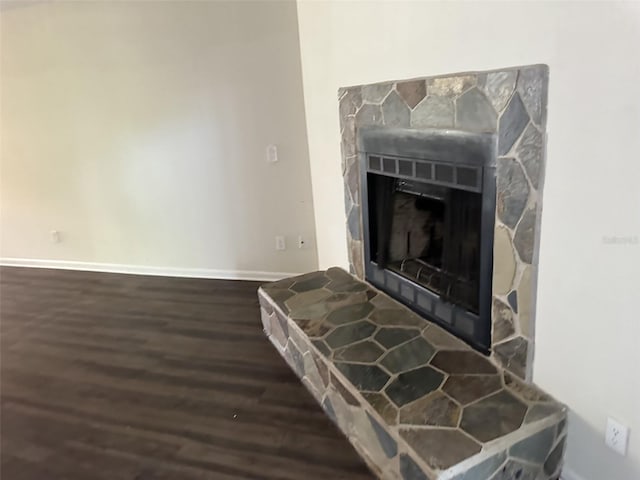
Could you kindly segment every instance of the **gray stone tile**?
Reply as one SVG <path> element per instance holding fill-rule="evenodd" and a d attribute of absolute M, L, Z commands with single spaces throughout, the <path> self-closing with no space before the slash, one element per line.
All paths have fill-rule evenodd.
<path fill-rule="evenodd" d="M 341 151 L 343 156 L 343 160 L 349 157 L 355 156 L 357 153 L 356 129 L 355 116 L 349 116 L 342 119 Z"/>
<path fill-rule="evenodd" d="M 372 333 L 376 330 L 376 326 L 367 321 L 360 321 L 358 322 L 349 324 L 338 327 L 326 337 L 325 342 L 332 348 L 338 348 L 364 339 L 370 337 Z"/>
<path fill-rule="evenodd" d="M 540 471 L 540 467 L 532 465 L 524 464 L 512 459 L 509 459 L 506 464 L 495 473 L 490 480 L 536 480 Z"/>
<path fill-rule="evenodd" d="M 423 336 L 433 345 L 439 349 L 456 350 L 468 350 L 470 347 L 465 343 L 443 329 L 434 324 L 428 327 L 423 333 Z"/>
<path fill-rule="evenodd" d="M 516 260 L 514 254 L 514 250 L 508 229 L 503 226 L 496 226 L 494 233 L 494 251 L 493 274 L 493 294 L 506 294 L 513 288 L 513 281 L 516 269 Z"/>
<path fill-rule="evenodd" d="M 554 403 L 539 403 L 531 406 L 526 414 L 524 423 L 528 424 L 548 417 L 555 414 L 559 413 L 562 409 L 562 405 Z"/>
<path fill-rule="evenodd" d="M 525 400 L 532 402 L 549 402 L 553 399 L 533 384 L 528 384 L 506 371 L 503 372 L 504 383 L 507 389 Z"/>
<path fill-rule="evenodd" d="M 564 454 L 565 444 L 566 437 L 563 437 L 560 441 L 554 448 L 549 455 L 544 464 L 544 470 L 545 474 L 550 475 L 557 473 L 557 471 L 561 463 Z"/>
<path fill-rule="evenodd" d="M 332 404 L 329 398 L 325 397 L 324 401 L 322 402 L 322 406 L 325 412 L 330 419 L 335 423 L 337 423 L 337 418 Z"/>
<path fill-rule="evenodd" d="M 507 457 L 506 452 L 503 451 L 487 459 L 475 466 L 470 468 L 466 471 L 452 478 L 451 480 L 488 480 L 498 469 L 505 461 Z"/>
<path fill-rule="evenodd" d="M 277 314 L 275 314 L 270 316 L 270 324 L 271 322 L 270 328 L 271 336 L 276 339 L 278 344 L 283 348 L 285 347 L 288 339 L 288 333 L 285 333 L 283 330 Z"/>
<path fill-rule="evenodd" d="M 324 289 L 317 289 L 297 294 L 286 300 L 285 303 L 289 310 L 294 311 L 312 305 L 316 304 L 330 296 L 332 293 Z"/>
<path fill-rule="evenodd" d="M 379 363 L 391 373 L 398 373 L 412 369 L 422 365 L 426 364 L 435 352 L 435 348 L 428 343 L 423 337 L 417 337 L 408 342 L 396 347 L 385 355 Z"/>
<path fill-rule="evenodd" d="M 373 342 L 368 340 L 350 346 L 336 352 L 334 355 L 335 360 L 341 361 L 360 362 L 366 363 L 375 362 L 385 352 L 380 346 Z"/>
<path fill-rule="evenodd" d="M 382 110 L 384 119 L 384 123 L 387 127 L 406 128 L 410 126 L 410 112 L 409 108 L 399 95 L 394 91 L 389 94 L 382 105 Z"/>
<path fill-rule="evenodd" d="M 451 375 L 443 385 L 442 390 L 463 405 L 469 404 L 498 391 L 502 388 L 502 383 L 499 375 Z"/>
<path fill-rule="evenodd" d="M 286 358 L 288 357 L 290 365 L 298 377 L 302 378 L 305 374 L 304 361 L 303 355 L 293 342 L 289 341 L 284 352 Z"/>
<path fill-rule="evenodd" d="M 397 425 L 398 409 L 381 393 L 374 393 L 364 392 L 362 394 L 367 402 L 372 406 L 388 425 Z"/>
<path fill-rule="evenodd" d="M 371 424 L 382 449 L 387 457 L 388 458 L 392 458 L 396 456 L 398 451 L 397 447 L 397 443 L 381 425 L 367 412 L 368 419 Z"/>
<path fill-rule="evenodd" d="M 408 107 L 412 109 L 426 97 L 426 80 L 413 80 L 412 81 L 398 82 L 396 85 L 396 89 L 401 97 L 407 105 Z"/>
<path fill-rule="evenodd" d="M 497 112 L 501 112 L 507 104 L 509 99 L 515 90 L 517 78 L 517 71 L 513 70 L 514 71 L 508 71 L 492 72 L 485 74 L 482 82 L 479 81 L 479 84 L 493 106 Z"/>
<path fill-rule="evenodd" d="M 499 155 L 504 155 L 508 154 L 511 148 L 522 133 L 529 121 L 529 117 L 520 97 L 516 92 L 513 96 L 504 112 L 500 118 L 499 123 L 498 147 Z"/>
<path fill-rule="evenodd" d="M 522 460 L 529 463 L 540 464 L 544 462 L 550 452 L 554 442 L 555 436 L 555 426 L 552 426 L 518 442 L 509 449 L 509 455 L 515 459 Z"/>
<path fill-rule="evenodd" d="M 493 395 L 492 395 L 464 408 L 460 426 L 463 430 L 481 442 L 487 442 L 508 434 L 518 429 L 521 425 L 527 410 L 526 405 L 512 395 L 503 390 Z"/>
<path fill-rule="evenodd" d="M 370 302 L 360 302 L 349 305 L 345 305 L 331 312 L 327 317 L 327 321 L 334 325 L 341 325 L 365 318 L 369 313 L 373 311 L 374 307 Z"/>
<path fill-rule="evenodd" d="M 516 149 L 516 154 L 522 163 L 533 186 L 537 189 L 540 185 L 543 160 L 543 137 L 539 130 L 530 123 L 525 130 Z"/>
<path fill-rule="evenodd" d="M 431 480 L 425 474 L 419 466 L 406 454 L 402 454 L 399 458 L 399 463 L 400 473 L 403 480 Z"/>
<path fill-rule="evenodd" d="M 361 240 L 360 215 L 360 209 L 355 205 L 353 205 L 348 215 L 347 223 L 350 235 L 352 239 L 357 240 Z"/>
<path fill-rule="evenodd" d="M 463 130 L 478 132 L 495 132 L 497 125 L 497 114 L 489 101 L 481 91 L 476 88 L 472 88 L 461 96 L 456 101 L 456 127 Z"/>
<path fill-rule="evenodd" d="M 497 161 L 497 189 L 496 208 L 498 216 L 503 223 L 512 229 L 514 229 L 520 219 L 527 204 L 529 193 L 529 186 L 521 166 L 512 158 L 499 158 Z"/>
<path fill-rule="evenodd" d="M 374 392 L 379 391 L 386 384 L 389 379 L 389 375 L 387 374 L 378 367 L 373 365 L 364 365 L 341 362 L 336 362 L 335 364 L 338 369 L 358 390 Z"/>
<path fill-rule="evenodd" d="M 429 324 L 426 320 L 412 313 L 405 309 L 397 308 L 398 303 L 383 295 L 378 295 L 371 301 L 378 308 L 369 315 L 371 321 L 380 326 L 399 326 L 423 328 Z M 387 304 L 396 308 L 382 308 L 382 306 Z"/>
<path fill-rule="evenodd" d="M 520 69 L 517 85 L 517 89 L 533 121 L 540 126 L 546 122 L 547 85 L 548 67 L 541 65 L 527 67 Z"/>
<path fill-rule="evenodd" d="M 535 205 L 527 209 L 517 227 L 514 237 L 513 243 L 522 261 L 528 264 L 532 264 L 533 260 L 534 239 L 536 222 L 537 218 Z"/>
<path fill-rule="evenodd" d="M 400 435 L 419 456 L 433 469 L 446 469 L 476 454 L 481 450 L 481 446 L 459 431 L 451 429 L 422 429 L 404 429 L 400 431 Z"/>
<path fill-rule="evenodd" d="M 522 337 L 519 336 L 512 339 L 493 346 L 495 357 L 501 365 L 512 373 L 521 378 L 525 378 L 526 374 L 526 364 L 528 348 L 528 341 Z"/>
<path fill-rule="evenodd" d="M 407 341 L 420 335 L 420 331 L 412 328 L 403 328 L 383 327 L 378 331 L 374 337 L 376 341 L 388 349 Z M 375 322 L 375 319 L 371 318 Z"/>
<path fill-rule="evenodd" d="M 313 340 L 312 343 L 322 354 L 328 357 L 331 354 L 331 350 L 323 340 Z"/>
<path fill-rule="evenodd" d="M 511 336 L 515 333 L 513 318 L 513 313 L 510 306 L 495 298 L 493 300 L 493 319 L 494 323 L 493 328 L 493 336 L 492 338 L 493 342 L 499 342 Z"/>
<path fill-rule="evenodd" d="M 360 403 L 358 400 L 348 388 L 333 374 L 330 375 L 330 381 L 336 391 L 342 398 L 346 403 L 352 406 L 359 407 Z"/>
<path fill-rule="evenodd" d="M 451 97 L 457 96 L 476 85 L 477 81 L 477 77 L 473 74 L 467 75 L 460 75 L 431 78 L 427 79 L 428 88 L 427 89 L 429 95 Z"/>
<path fill-rule="evenodd" d="M 412 112 L 411 117 L 411 128 L 445 128 L 454 126 L 454 105 L 452 99 L 446 97 L 434 96 L 428 96 L 418 104 Z"/>
<path fill-rule="evenodd" d="M 440 391 L 436 391 L 405 406 L 400 409 L 400 413 L 399 420 L 401 424 L 424 425 L 447 427 L 457 427 L 461 410 L 458 405 Z"/>
<path fill-rule="evenodd" d="M 379 84 L 365 85 L 361 87 L 361 92 L 363 101 L 370 103 L 376 104 L 380 104 L 384 99 L 393 87 L 393 83 L 381 83 Z"/>
<path fill-rule="evenodd" d="M 507 298 L 508 302 L 512 309 L 515 313 L 518 313 L 518 305 L 517 290 L 513 290 L 508 294 Z"/>
<path fill-rule="evenodd" d="M 427 366 L 414 370 L 400 374 L 385 390 L 387 395 L 395 405 L 400 407 L 414 401 L 423 396 L 437 389 L 442 383 L 444 377 L 443 374 Z"/>
<path fill-rule="evenodd" d="M 485 358 L 479 354 L 471 351 L 440 351 L 435 356 L 431 362 L 432 365 L 445 372 L 451 374 L 493 374 L 497 373 L 497 369 Z"/>
<path fill-rule="evenodd" d="M 346 89 L 340 99 L 339 104 L 340 117 L 344 119 L 349 115 L 354 115 L 362 104 L 362 100 L 361 89 L 358 87 L 351 87 Z"/>
<path fill-rule="evenodd" d="M 356 124 L 358 127 L 371 126 L 379 126 L 383 125 L 383 115 L 380 106 L 368 104 L 364 104 L 360 109 L 356 115 Z"/>
<path fill-rule="evenodd" d="M 314 318 L 310 319 L 306 318 L 294 318 L 293 320 L 308 337 L 312 338 L 316 338 L 325 336 L 332 328 L 332 326 L 324 321 L 322 318 Z"/>

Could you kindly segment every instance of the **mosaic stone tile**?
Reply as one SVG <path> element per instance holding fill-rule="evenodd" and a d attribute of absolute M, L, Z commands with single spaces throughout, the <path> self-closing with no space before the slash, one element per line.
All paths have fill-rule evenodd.
<path fill-rule="evenodd" d="M 305 280 L 295 282 L 289 289 L 295 292 L 300 293 L 305 292 L 310 290 L 314 290 L 322 287 L 329 283 L 329 279 L 321 272 L 318 272 L 319 274 Z"/>
<path fill-rule="evenodd" d="M 310 319 L 300 319 L 294 318 L 294 321 L 306 335 L 312 338 L 322 337 L 330 331 L 332 330 L 331 325 L 329 325 L 320 318 Z"/>
<path fill-rule="evenodd" d="M 466 407 L 465 407 L 459 427 L 481 442 L 486 442 L 505 435 L 514 431 L 520 427 L 524 418 L 527 408 L 522 402 L 512 395 L 503 390 Z"/>
<path fill-rule="evenodd" d="M 340 99 L 339 103 L 340 117 L 345 118 L 350 115 L 354 115 L 362 104 L 362 99 L 361 90 L 358 88 L 350 88 L 344 91 Z"/>
<path fill-rule="evenodd" d="M 325 316 L 329 311 L 330 307 L 327 302 L 320 302 L 309 305 L 307 305 L 298 309 L 292 310 L 289 313 L 290 318 L 296 321 L 301 320 L 308 320 L 321 318 Z"/>
<path fill-rule="evenodd" d="M 407 341 L 420 335 L 420 331 L 412 328 L 403 328 L 383 327 L 378 331 L 374 337 L 375 340 L 386 348 L 392 348 L 395 346 Z"/>
<path fill-rule="evenodd" d="M 493 265 L 494 269 L 493 276 L 493 290 L 494 294 L 505 294 L 511 290 L 516 269 L 516 262 L 509 232 L 503 227 L 496 227 L 494 234 L 494 260 Z"/>
<path fill-rule="evenodd" d="M 285 351 L 285 358 L 288 358 L 290 365 L 298 377 L 302 378 L 305 374 L 304 363 L 304 359 L 302 354 L 293 342 L 289 341 L 286 346 Z"/>
<path fill-rule="evenodd" d="M 512 158 L 499 158 L 497 161 L 497 186 L 496 209 L 498 216 L 503 223 L 512 229 L 514 229 L 522 215 L 527 204 L 529 193 L 529 186 L 521 166 Z"/>
<path fill-rule="evenodd" d="M 562 407 L 556 404 L 552 403 L 538 403 L 540 404 L 535 404 L 530 407 L 525 417 L 524 423 L 527 424 L 534 422 L 558 413 L 562 410 Z"/>
<path fill-rule="evenodd" d="M 503 374 L 504 383 L 508 390 L 514 393 L 518 396 L 530 402 L 551 402 L 552 398 L 533 385 L 528 384 L 506 371 L 504 371 Z"/>
<path fill-rule="evenodd" d="M 360 217 L 360 209 L 353 205 L 348 215 L 347 219 L 347 223 L 348 229 L 352 239 L 357 240 L 361 240 Z"/>
<path fill-rule="evenodd" d="M 275 315 L 272 310 L 271 314 L 267 313 L 267 311 L 263 308 L 260 309 L 261 315 L 261 320 L 263 327 L 264 332 L 268 335 L 272 334 L 271 333 L 271 324 L 270 315 Z"/>
<path fill-rule="evenodd" d="M 518 93 L 514 93 L 507 107 L 499 120 L 498 139 L 498 151 L 499 155 L 505 155 L 509 152 L 516 141 L 520 136 L 529 121 L 529 117 L 524 105 Z"/>
<path fill-rule="evenodd" d="M 406 454 L 402 454 L 399 458 L 399 462 L 400 472 L 402 480 L 430 480 L 425 474 L 419 466 Z"/>
<path fill-rule="evenodd" d="M 396 86 L 397 91 L 408 107 L 412 109 L 426 97 L 426 84 L 425 80 L 414 80 L 412 81 L 398 82 Z"/>
<path fill-rule="evenodd" d="M 475 454 L 481 450 L 481 446 L 458 430 L 448 429 L 431 429 L 422 428 L 420 429 L 409 429 L 400 431 L 400 435 L 415 452 L 433 469 L 446 469 Z"/>
<path fill-rule="evenodd" d="M 339 361 L 360 362 L 369 363 L 374 362 L 385 352 L 380 346 L 373 342 L 368 340 L 350 346 L 338 351 L 334 355 L 334 359 Z"/>
<path fill-rule="evenodd" d="M 503 386 L 499 375 L 451 375 L 443 385 L 442 390 L 463 405 L 469 404 L 500 390 Z"/>
<path fill-rule="evenodd" d="M 435 367 L 449 374 L 493 374 L 497 373 L 497 369 L 487 359 L 476 353 L 470 350 L 468 351 L 439 351 L 430 363 Z"/>
<path fill-rule="evenodd" d="M 393 83 L 381 83 L 375 84 L 362 86 L 361 91 L 363 101 L 369 103 L 377 104 L 381 103 L 393 87 Z"/>
<path fill-rule="evenodd" d="M 289 290 L 269 290 L 269 295 L 274 302 L 287 314 L 289 310 L 286 304 L 286 301 L 295 295 L 294 293 Z"/>
<path fill-rule="evenodd" d="M 472 88 L 462 95 L 456 101 L 456 115 L 455 120 L 457 128 L 467 131 L 480 132 L 495 132 L 497 125 L 497 116 L 496 112 L 489 101 L 481 91 L 476 88 Z"/>
<path fill-rule="evenodd" d="M 330 382 L 332 386 L 336 389 L 337 393 L 341 396 L 346 403 L 352 406 L 360 406 L 360 402 L 358 400 L 342 383 L 335 375 L 331 374 L 330 378 Z"/>
<path fill-rule="evenodd" d="M 374 307 L 370 302 L 360 302 L 350 305 L 346 305 L 336 309 L 327 316 L 327 321 L 334 325 L 341 325 L 364 319 L 367 315 L 373 311 Z"/>
<path fill-rule="evenodd" d="M 531 264 L 533 260 L 534 238 L 534 232 L 536 221 L 536 211 L 535 206 L 526 210 L 517 227 L 513 243 L 520 258 L 524 263 Z"/>
<path fill-rule="evenodd" d="M 537 189 L 540 184 L 541 171 L 543 163 L 543 140 L 542 135 L 538 129 L 530 123 L 525 130 L 516 149 L 516 154 L 522 163 L 533 186 Z"/>
<path fill-rule="evenodd" d="M 273 290 L 285 290 L 289 288 L 295 282 L 298 277 L 289 277 L 283 279 L 266 284 L 261 287 L 264 290 L 269 292 L 269 298 L 273 299 Z"/>
<path fill-rule="evenodd" d="M 375 392 L 381 390 L 389 380 L 389 375 L 375 365 L 365 365 L 342 362 L 336 362 L 335 365 L 337 368 L 358 390 Z"/>
<path fill-rule="evenodd" d="M 524 461 L 529 463 L 540 464 L 545 461 L 550 451 L 555 439 L 555 425 L 541 431 L 513 445 L 509 450 L 509 455 L 515 459 Z"/>
<path fill-rule="evenodd" d="M 545 86 L 548 73 L 547 67 L 540 65 L 520 68 L 517 89 L 534 123 L 540 126 L 546 121 L 546 98 L 547 94 Z"/>
<path fill-rule="evenodd" d="M 265 297 L 266 293 L 265 295 L 262 290 L 258 291 L 259 302 L 261 309 L 265 312 L 267 316 L 271 315 L 273 313 L 274 309 L 271 303 Z"/>
<path fill-rule="evenodd" d="M 323 409 L 329 418 L 335 423 L 337 423 L 337 418 L 332 404 L 329 398 L 325 396 L 324 402 L 323 400 L 322 405 Z"/>
<path fill-rule="evenodd" d="M 444 378 L 443 374 L 427 366 L 400 374 L 385 390 L 387 395 L 395 405 L 401 407 L 437 389 L 441 384 Z"/>
<path fill-rule="evenodd" d="M 397 424 L 398 410 L 382 393 L 371 393 L 365 392 L 363 395 L 365 399 L 389 425 L 393 425 Z"/>
<path fill-rule="evenodd" d="M 398 451 L 397 447 L 397 443 L 388 433 L 368 412 L 367 416 L 370 423 L 384 452 L 388 458 L 392 458 L 396 456 Z"/>
<path fill-rule="evenodd" d="M 383 116 L 381 108 L 379 106 L 370 104 L 364 104 L 360 109 L 356 115 L 356 124 L 358 127 L 371 126 L 379 126 L 383 125 Z"/>
<path fill-rule="evenodd" d="M 376 326 L 367 321 L 357 321 L 359 322 L 344 325 L 337 328 L 326 336 L 325 342 L 332 348 L 341 347 L 369 337 L 376 330 Z"/>
<path fill-rule="evenodd" d="M 448 96 L 450 97 L 457 96 L 476 85 L 477 80 L 476 75 L 461 75 L 457 76 L 451 76 L 435 78 L 431 78 L 427 80 L 428 90 L 428 95 L 443 96 Z"/>
<path fill-rule="evenodd" d="M 357 162 L 354 162 L 347 167 L 345 175 L 345 184 L 347 187 L 355 204 L 359 202 L 359 170 Z"/>
<path fill-rule="evenodd" d="M 315 367 L 324 387 L 327 387 L 329 383 L 329 373 L 328 368 L 324 361 L 312 350 L 310 349 L 308 353 L 314 363 Z"/>
<path fill-rule="evenodd" d="M 498 299 L 494 298 L 493 301 L 493 312 L 494 324 L 492 336 L 493 343 L 499 342 L 509 337 L 515 333 L 513 318 L 513 313 L 510 307 Z"/>
<path fill-rule="evenodd" d="M 427 339 L 430 343 L 439 349 L 456 350 L 468 350 L 469 346 L 465 343 L 443 329 L 434 324 L 425 329 L 422 336 Z"/>
<path fill-rule="evenodd" d="M 507 453 L 503 451 L 487 459 L 464 472 L 453 477 L 449 480 L 488 480 L 505 461 L 507 457 Z"/>
<path fill-rule="evenodd" d="M 564 437 L 554 448 L 549 455 L 545 462 L 543 466 L 544 471 L 547 475 L 551 475 L 557 472 L 563 457 L 566 437 Z"/>
<path fill-rule="evenodd" d="M 501 468 L 496 473 L 490 480 L 536 480 L 540 471 L 540 467 L 521 463 L 510 458 L 505 465 Z"/>
<path fill-rule="evenodd" d="M 497 112 L 501 112 L 507 104 L 509 99 L 515 90 L 517 77 L 517 71 L 509 71 L 491 72 L 481 76 L 482 80 L 479 79 L 479 85 L 482 89 Z"/>
<path fill-rule="evenodd" d="M 453 102 L 450 98 L 437 96 L 428 96 L 418 104 L 412 112 L 411 117 L 411 128 L 444 128 L 448 127 L 452 128 L 454 125 L 454 106 Z"/>
<path fill-rule="evenodd" d="M 294 311 L 299 310 L 305 307 L 313 305 L 321 301 L 330 296 L 331 296 L 331 292 L 324 289 L 317 289 L 297 294 L 286 300 L 285 303 L 289 310 Z"/>
<path fill-rule="evenodd" d="M 308 382 L 313 388 L 317 392 L 324 392 L 326 385 L 322 377 L 315 361 L 313 357 L 313 353 L 310 351 L 308 351 L 303 354 L 305 377 Z"/>
<path fill-rule="evenodd" d="M 400 409 L 399 421 L 403 424 L 424 425 L 447 427 L 457 427 L 461 411 L 460 407 L 447 396 L 439 391 L 436 391 L 405 406 Z"/>
<path fill-rule="evenodd" d="M 405 128 L 409 127 L 410 121 L 410 112 L 409 108 L 399 95 L 394 91 L 389 94 L 382 105 L 382 109 L 385 125 L 390 127 Z"/>
<path fill-rule="evenodd" d="M 510 306 L 515 313 L 518 313 L 518 301 L 517 292 L 518 291 L 514 290 L 508 294 L 507 299 L 508 302 Z"/>
<path fill-rule="evenodd" d="M 353 116 L 343 117 L 342 127 L 341 148 L 343 159 L 345 159 L 356 155 L 357 153 L 356 144 L 357 146 L 356 137 L 356 128 L 355 119 Z"/>
<path fill-rule="evenodd" d="M 519 321 L 521 331 L 526 337 L 533 338 L 532 312 L 533 290 L 532 282 L 534 271 L 532 266 L 526 265 L 523 270 L 519 284 L 517 288 L 518 295 Z"/>
<path fill-rule="evenodd" d="M 528 351 L 528 341 L 522 337 L 516 337 L 514 338 L 493 346 L 494 354 L 497 361 L 505 368 L 516 375 L 521 378 L 525 378 L 526 374 L 526 363 Z"/>
<path fill-rule="evenodd" d="M 275 339 L 282 348 L 286 347 L 288 336 L 283 330 L 277 314 L 270 315 L 270 325 L 271 337 Z"/>
<path fill-rule="evenodd" d="M 370 314 L 369 318 L 372 322 L 380 326 L 395 326 L 401 324 L 402 326 L 411 327 L 423 328 L 427 326 L 428 322 L 405 309 L 397 308 L 397 304 L 385 296 L 378 295 L 370 302 L 378 308 Z M 396 308 L 383 308 L 388 303 Z"/>
<path fill-rule="evenodd" d="M 326 356 L 328 356 L 331 354 L 331 350 L 326 343 L 322 340 L 316 340 L 312 341 L 312 343 L 320 352 Z"/>
<path fill-rule="evenodd" d="M 428 343 L 423 337 L 417 337 L 410 341 L 394 348 L 385 355 L 379 363 L 391 373 L 398 373 L 412 369 L 422 365 L 426 364 L 435 352 L 435 348 Z"/>

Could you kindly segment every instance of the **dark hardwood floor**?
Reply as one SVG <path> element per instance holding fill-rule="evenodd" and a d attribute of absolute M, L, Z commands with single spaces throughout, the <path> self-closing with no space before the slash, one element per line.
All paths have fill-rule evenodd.
<path fill-rule="evenodd" d="M 256 292 L 258 283 L 156 277 L 6 267 L 0 268 L 0 312 L 1 480 L 90 479 L 94 480 L 209 479 L 373 479 L 351 446 L 327 417 L 266 339 L 261 329 Z"/>

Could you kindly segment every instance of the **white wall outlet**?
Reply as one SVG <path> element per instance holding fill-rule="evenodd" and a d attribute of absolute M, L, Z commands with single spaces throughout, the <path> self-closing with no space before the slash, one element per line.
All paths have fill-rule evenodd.
<path fill-rule="evenodd" d="M 281 251 L 287 250 L 286 249 L 285 236 L 276 236 L 275 239 L 275 246 L 276 250 Z"/>
<path fill-rule="evenodd" d="M 52 243 L 60 243 L 61 239 L 60 232 L 56 230 L 51 230 L 50 233 L 50 238 Z"/>
<path fill-rule="evenodd" d="M 299 235 L 298 238 L 298 248 L 301 249 L 305 248 L 306 244 L 304 237 L 301 235 Z"/>
<path fill-rule="evenodd" d="M 605 436 L 605 443 L 610 448 L 621 455 L 626 455 L 626 451 L 629 431 L 628 427 L 609 417 L 607 421 Z"/>
<path fill-rule="evenodd" d="M 266 154 L 267 162 L 272 163 L 276 163 L 278 160 L 278 150 L 276 145 L 272 144 L 271 144 L 267 146 L 266 150 Z"/>

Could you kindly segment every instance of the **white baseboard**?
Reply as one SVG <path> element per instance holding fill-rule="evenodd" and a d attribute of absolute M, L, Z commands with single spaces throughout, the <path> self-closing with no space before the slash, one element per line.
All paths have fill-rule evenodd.
<path fill-rule="evenodd" d="M 563 467 L 562 473 L 561 476 L 561 480 L 586 480 L 567 467 Z"/>
<path fill-rule="evenodd" d="M 0 265 L 7 266 L 88 271 L 143 275 L 196 278 L 262 281 L 274 281 L 284 278 L 299 275 L 299 273 L 233 270 L 163 267 L 86 262 L 51 260 L 14 258 L 0 258 Z"/>

